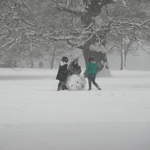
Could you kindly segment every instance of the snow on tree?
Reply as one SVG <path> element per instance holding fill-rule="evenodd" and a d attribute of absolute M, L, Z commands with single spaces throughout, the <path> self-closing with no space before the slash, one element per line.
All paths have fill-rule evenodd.
<path fill-rule="evenodd" d="M 116 46 L 119 50 L 120 55 L 121 59 L 120 69 L 122 70 L 126 68 L 127 64 L 127 55 L 132 51 L 134 51 L 131 48 L 133 44 L 138 43 L 138 41 L 142 39 L 146 39 L 147 36 L 149 36 L 150 24 L 150 13 L 144 9 L 149 8 L 149 2 L 147 1 L 142 1 L 144 2 L 133 0 L 129 1 L 126 1 L 126 7 L 123 7 L 119 5 L 114 6 L 114 8 L 113 9 L 109 9 L 108 14 L 113 20 L 113 21 L 109 38 L 110 41 L 114 41 L 114 49 Z M 146 5 L 147 3 L 147 7 Z M 144 8 L 143 6 L 144 4 Z"/>
<path fill-rule="evenodd" d="M 99 67 L 99 72 L 103 66 L 103 62 L 108 67 L 107 53 L 109 50 L 107 47 L 109 40 L 113 42 L 113 38 L 108 38 L 112 35 L 120 38 L 118 42 L 120 44 L 119 47 L 123 46 L 120 50 L 121 56 L 123 61 L 122 64 L 126 64 L 125 61 L 131 45 L 138 39 L 143 39 L 144 37 L 142 33 L 149 30 L 149 5 L 149 1 L 147 0 L 142 1 L 138 0 L 80 0 L 48 0 L 50 1 L 45 0 L 41 1 L 42 0 L 0 0 L 0 13 L 1 11 L 0 20 L 1 27 L 0 30 L 0 45 L 1 55 L 7 55 L 4 51 L 17 47 L 18 51 L 23 49 L 22 53 L 27 53 L 23 50 L 29 50 L 30 54 L 27 56 L 31 58 L 31 65 L 32 63 L 33 51 L 39 46 L 44 45 L 48 49 L 51 60 L 49 60 L 52 69 L 54 65 L 55 56 L 57 55 L 55 44 L 57 48 L 57 42 L 62 40 L 67 42 L 67 44 L 75 48 L 81 49 L 86 63 L 89 56 L 94 56 L 96 60 Z M 44 52 L 43 47 L 41 49 L 41 53 L 45 53 Z M 125 45 L 125 39 L 129 39 Z M 18 55 L 19 58 L 19 52 Z"/>

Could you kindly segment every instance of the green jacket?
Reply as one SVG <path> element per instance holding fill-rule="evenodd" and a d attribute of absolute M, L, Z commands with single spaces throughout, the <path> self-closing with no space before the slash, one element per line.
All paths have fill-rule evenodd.
<path fill-rule="evenodd" d="M 86 74 L 96 74 L 97 72 L 97 66 L 96 62 L 88 62 L 86 65 Z"/>

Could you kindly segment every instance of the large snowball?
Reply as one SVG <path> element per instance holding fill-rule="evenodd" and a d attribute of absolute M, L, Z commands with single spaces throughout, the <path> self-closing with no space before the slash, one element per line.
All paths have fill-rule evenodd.
<path fill-rule="evenodd" d="M 83 76 L 77 75 L 73 75 L 69 76 L 67 80 L 67 84 L 66 85 L 69 90 L 80 90 L 84 89 L 86 82 L 85 78 Z"/>

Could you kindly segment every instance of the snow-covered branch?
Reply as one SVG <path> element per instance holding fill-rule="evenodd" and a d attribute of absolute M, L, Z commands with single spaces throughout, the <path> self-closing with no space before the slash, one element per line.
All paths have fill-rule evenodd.
<path fill-rule="evenodd" d="M 12 46 L 16 41 L 16 39 L 12 39 L 12 40 L 4 44 L 0 47 L 0 49 L 3 49 L 7 47 L 7 50 L 11 48 Z"/>
<path fill-rule="evenodd" d="M 63 4 L 59 4 L 57 3 L 56 7 L 58 10 L 67 12 L 77 16 L 82 16 L 84 12 L 82 9 L 72 8 L 69 7 Z"/>

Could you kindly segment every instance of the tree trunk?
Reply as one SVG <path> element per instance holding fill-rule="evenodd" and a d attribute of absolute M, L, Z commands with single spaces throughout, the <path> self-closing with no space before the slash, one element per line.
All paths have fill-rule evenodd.
<path fill-rule="evenodd" d="M 34 68 L 34 65 L 32 57 L 31 58 L 30 68 Z"/>
<path fill-rule="evenodd" d="M 53 48 L 52 55 L 51 55 L 50 68 L 53 69 L 54 67 L 55 56 L 56 52 L 56 47 L 54 43 Z"/>
<path fill-rule="evenodd" d="M 126 69 L 126 57 L 125 50 L 122 46 L 121 53 L 121 65 L 120 70 L 122 70 Z"/>
<path fill-rule="evenodd" d="M 31 40 L 30 47 L 30 67 L 33 68 L 34 67 L 33 54 L 32 55 L 33 51 L 33 47 L 32 42 Z"/>
<path fill-rule="evenodd" d="M 126 69 L 126 62 L 127 54 L 127 50 L 126 43 L 122 37 L 121 50 L 121 54 L 120 52 L 121 58 L 121 63 L 120 70 L 122 70 Z"/>

